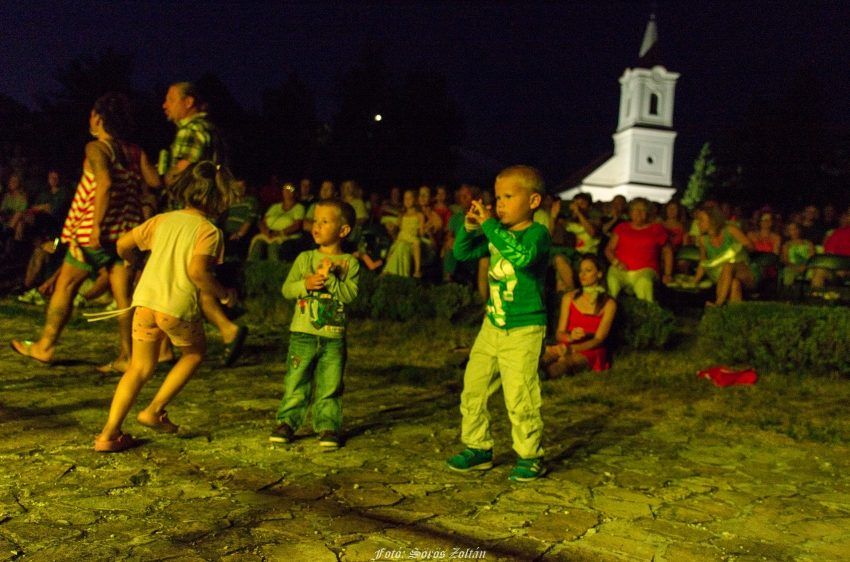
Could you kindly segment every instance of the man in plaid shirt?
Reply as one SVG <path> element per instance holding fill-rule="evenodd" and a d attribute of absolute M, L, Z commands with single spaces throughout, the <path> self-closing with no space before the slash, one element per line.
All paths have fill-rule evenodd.
<path fill-rule="evenodd" d="M 169 166 L 164 178 L 167 186 L 190 164 L 204 160 L 210 160 L 216 163 L 224 164 L 224 153 L 220 137 L 216 128 L 207 118 L 207 114 L 194 85 L 188 82 L 180 82 L 172 85 L 168 90 L 163 105 L 167 119 L 177 126 L 176 137 L 171 147 Z"/>
<path fill-rule="evenodd" d="M 166 117 L 177 126 L 176 137 L 171 147 L 169 167 L 164 177 L 165 184 L 169 187 L 189 164 L 205 160 L 221 164 L 226 164 L 223 144 L 216 128 L 207 118 L 206 109 L 194 85 L 189 82 L 174 83 L 168 90 L 163 105 Z M 241 354 L 248 331 L 247 327 L 238 325 L 229 319 L 216 298 L 202 291 L 200 295 L 201 308 L 205 317 L 219 329 L 225 346 L 222 361 L 225 367 L 231 367 Z M 173 357 L 173 350 L 165 343 L 160 352 L 160 360 L 168 360 Z"/>

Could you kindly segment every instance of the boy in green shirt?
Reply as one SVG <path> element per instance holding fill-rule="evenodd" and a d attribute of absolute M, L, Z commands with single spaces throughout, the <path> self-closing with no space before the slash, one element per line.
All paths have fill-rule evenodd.
<path fill-rule="evenodd" d="M 501 385 L 512 426 L 513 447 L 520 458 L 510 476 L 510 480 L 522 482 L 534 480 L 543 474 L 541 394 L 537 368 L 546 328 L 546 312 L 543 300 L 544 281 L 551 243 L 548 228 L 533 221 L 534 210 L 539 207 L 544 189 L 542 177 L 536 169 L 526 166 L 513 166 L 502 171 L 495 181 L 496 215 L 480 201 L 474 201 L 455 243 L 454 252 L 458 260 L 478 259 L 490 253 L 488 314 L 472 348 L 464 377 L 464 389 L 461 396 L 462 440 L 468 449 L 446 461 L 447 466 L 455 471 L 485 470 L 492 467 L 492 449 L 494 442 L 489 429 L 488 399 Z"/>
<path fill-rule="evenodd" d="M 319 248 L 299 253 L 281 289 L 285 298 L 296 299 L 294 316 L 290 328 L 291 333 L 288 354 L 288 369 L 285 380 L 285 394 L 276 413 L 277 427 L 269 437 L 272 442 L 289 443 L 293 440 L 295 431 L 303 424 L 310 406 L 311 391 L 315 379 L 315 394 L 312 416 L 314 430 L 319 434 L 319 445 L 336 449 L 340 443 L 339 432 L 342 420 L 343 374 L 347 356 L 345 333 L 345 305 L 353 301 L 358 292 L 359 264 L 357 259 L 341 250 L 341 241 L 350 233 L 355 221 L 355 213 L 350 204 L 334 199 L 328 199 L 317 202 L 311 234 Z"/>

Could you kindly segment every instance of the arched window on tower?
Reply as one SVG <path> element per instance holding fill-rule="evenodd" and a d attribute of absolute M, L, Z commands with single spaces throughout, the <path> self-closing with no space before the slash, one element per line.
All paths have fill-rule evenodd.
<path fill-rule="evenodd" d="M 657 94 L 653 93 L 650 95 L 649 106 L 649 115 L 658 115 L 658 110 L 659 98 Z"/>

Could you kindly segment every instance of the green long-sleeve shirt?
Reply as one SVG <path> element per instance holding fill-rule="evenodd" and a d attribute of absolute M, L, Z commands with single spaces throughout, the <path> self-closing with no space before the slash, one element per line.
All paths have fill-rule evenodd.
<path fill-rule="evenodd" d="M 477 259 L 490 254 L 489 281 L 488 317 L 495 327 L 506 329 L 528 326 L 546 325 L 546 313 L 543 297 L 546 270 L 551 242 L 548 229 L 537 222 L 525 229 L 516 231 L 507 230 L 495 219 L 491 218 L 483 223 L 480 230 L 460 229 L 454 247 L 454 255 L 459 261 Z"/>
<path fill-rule="evenodd" d="M 317 250 L 309 250 L 298 255 L 282 287 L 282 292 L 285 298 L 296 299 L 295 312 L 289 329 L 293 332 L 300 332 L 330 338 L 344 338 L 346 321 L 345 305 L 354 300 L 358 293 L 359 261 L 349 254 L 331 255 L 322 254 Z M 328 277 L 322 290 L 315 291 L 307 290 L 305 279 L 320 271 L 327 271 Z"/>

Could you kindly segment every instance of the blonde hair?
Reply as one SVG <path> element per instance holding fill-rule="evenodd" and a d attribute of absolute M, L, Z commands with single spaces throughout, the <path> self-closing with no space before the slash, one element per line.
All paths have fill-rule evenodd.
<path fill-rule="evenodd" d="M 523 187 L 533 193 L 538 193 L 541 197 L 545 195 L 545 183 L 541 174 L 537 169 L 530 166 L 522 165 L 517 165 L 506 168 L 500 172 L 496 179 L 518 178 Z"/>
<path fill-rule="evenodd" d="M 209 216 L 216 216 L 222 213 L 239 199 L 239 189 L 233 176 L 227 168 L 207 160 L 190 164 L 169 188 L 169 194 L 172 198 L 186 206 L 200 210 Z"/>

